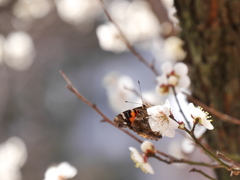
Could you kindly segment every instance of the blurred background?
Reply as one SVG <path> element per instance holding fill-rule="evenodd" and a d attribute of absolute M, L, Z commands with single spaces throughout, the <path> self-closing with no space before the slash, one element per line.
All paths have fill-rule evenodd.
<path fill-rule="evenodd" d="M 77 180 L 101 180 L 146 179 L 150 180 L 161 179 L 199 179 L 203 177 L 195 173 L 188 173 L 193 168 L 185 165 L 168 165 L 161 163 L 154 159 L 150 160 L 156 175 L 146 174 L 135 168 L 130 156 L 129 145 L 140 150 L 140 144 L 107 123 L 100 123 L 101 117 L 65 88 L 66 83 L 59 73 L 62 69 L 81 93 L 87 98 L 94 103 L 112 120 L 120 112 L 137 105 L 123 102 L 126 100 L 136 102 L 140 100 L 122 86 L 138 89 L 137 81 L 141 81 L 141 86 L 144 96 L 154 103 L 164 103 L 165 99 L 155 95 L 155 74 L 134 57 L 120 40 L 120 36 L 114 26 L 107 20 L 98 0 L 0 0 L 0 140 L 0 180 L 39 180 L 44 179 L 44 174 L 48 167 L 56 163 L 67 161 L 78 169 L 78 174 L 72 179 Z M 161 1 L 167 13 L 166 22 L 160 23 L 150 5 L 145 1 L 135 0 L 131 1 L 123 0 L 105 0 L 109 12 L 122 29 L 128 39 L 144 57 L 154 64 L 157 70 L 160 70 L 160 64 L 165 60 L 176 61 L 182 60 L 186 55 L 181 47 L 183 43 L 180 39 L 168 35 L 173 28 L 179 30 L 178 22 L 174 15 L 175 9 L 171 0 Z M 154 143 L 159 150 L 180 157 L 190 158 L 195 160 L 210 161 L 197 149 L 185 154 L 181 149 L 183 137 L 179 132 L 175 139 L 166 138 Z M 208 173 L 213 173 L 203 168 Z"/>

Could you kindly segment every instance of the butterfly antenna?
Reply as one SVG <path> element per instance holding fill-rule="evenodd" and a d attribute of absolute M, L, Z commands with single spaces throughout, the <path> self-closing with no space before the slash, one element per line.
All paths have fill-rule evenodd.
<path fill-rule="evenodd" d="M 126 103 L 137 104 L 139 105 L 140 103 L 133 102 L 129 101 L 125 101 Z"/>
<path fill-rule="evenodd" d="M 141 85 L 139 79 L 138 81 L 139 88 L 140 92 L 140 96 L 142 101 L 142 105 L 143 107 L 145 103 L 144 103 L 142 95 Z"/>

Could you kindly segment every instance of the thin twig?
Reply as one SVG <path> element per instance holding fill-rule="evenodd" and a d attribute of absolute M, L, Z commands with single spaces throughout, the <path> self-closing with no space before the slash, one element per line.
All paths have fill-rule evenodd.
<path fill-rule="evenodd" d="M 121 39 L 125 44 L 132 54 L 138 58 L 136 59 L 138 59 L 148 67 L 152 70 L 155 75 L 158 76 L 159 74 L 155 68 L 149 63 L 148 62 L 144 57 L 143 59 L 143 56 L 139 53 L 137 51 L 129 41 L 119 26 L 113 19 L 107 9 L 102 0 L 98 0 L 107 17 L 110 22 L 114 24 L 114 25 L 117 29 L 121 37 Z"/>
<path fill-rule="evenodd" d="M 192 96 L 187 93 L 183 92 L 187 97 L 187 99 L 195 104 L 196 104 L 201 107 L 205 110 L 209 112 L 211 114 L 219 118 L 223 121 L 238 125 L 240 125 L 240 120 L 234 117 L 232 117 L 226 114 L 220 112 L 213 108 L 208 106 L 202 102 L 196 99 Z"/>
<path fill-rule="evenodd" d="M 192 135 L 193 134 L 195 130 L 197 123 L 198 125 L 198 120 L 196 120 L 196 123 L 195 121 L 191 130 Z"/>
<path fill-rule="evenodd" d="M 183 163 L 191 165 L 204 166 L 204 167 L 215 168 L 215 169 L 217 168 L 221 168 L 223 167 L 219 165 L 206 163 L 202 162 L 191 161 L 181 158 L 183 159 L 179 159 L 172 156 L 167 155 L 169 159 L 164 159 L 159 156 L 155 155 L 152 157 L 154 157 L 160 161 L 164 162 L 168 164 L 179 163 Z"/>
<path fill-rule="evenodd" d="M 180 113 L 181 113 L 186 122 L 189 129 L 191 128 L 191 126 L 188 120 L 183 111 L 181 106 L 177 97 L 177 95 L 176 91 L 174 87 L 171 87 L 173 91 L 175 99 L 178 105 Z"/>
<path fill-rule="evenodd" d="M 201 174 L 207 178 L 211 180 L 215 180 L 217 179 L 213 178 L 202 171 L 194 168 L 189 171 L 191 172 L 197 172 Z"/>

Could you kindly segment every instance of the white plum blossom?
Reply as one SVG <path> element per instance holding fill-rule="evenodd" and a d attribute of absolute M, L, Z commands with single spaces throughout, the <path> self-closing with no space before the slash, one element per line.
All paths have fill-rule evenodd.
<path fill-rule="evenodd" d="M 209 130 L 213 130 L 214 128 L 212 124 L 211 123 L 212 120 L 209 120 L 210 116 L 208 116 L 208 113 L 203 111 L 202 108 L 198 107 L 195 107 L 192 102 L 188 105 L 188 109 L 192 118 L 193 118 L 194 123 L 196 122 L 204 126 Z"/>
<path fill-rule="evenodd" d="M 175 136 L 175 132 L 174 129 L 177 129 L 179 125 L 177 122 L 170 117 L 171 113 L 170 105 L 168 100 L 167 100 L 164 105 L 158 105 L 147 108 L 147 112 L 149 116 L 149 124 L 152 131 L 159 132 L 163 135 L 161 136 L 173 137 Z"/>
<path fill-rule="evenodd" d="M 138 152 L 138 150 L 133 147 L 129 147 L 129 149 L 131 152 L 131 159 L 137 164 L 135 165 L 137 168 L 141 168 L 142 171 L 146 173 L 154 174 L 154 172 L 151 165 L 149 164 L 147 160 L 147 156 L 144 155 L 146 154 L 142 154 Z"/>
<path fill-rule="evenodd" d="M 188 88 L 190 84 L 190 79 L 188 75 L 187 76 L 188 71 L 188 67 L 183 63 L 180 62 L 173 65 L 169 62 L 167 62 L 163 64 L 161 68 L 163 74 L 162 75 L 157 77 L 157 81 L 158 85 L 157 84 L 156 91 L 161 95 L 167 94 L 171 91 L 171 87 L 174 87 L 177 94 L 178 93 L 179 93 L 182 88 Z"/>
<path fill-rule="evenodd" d="M 77 169 L 71 165 L 67 162 L 63 162 L 58 165 L 56 166 L 49 167 L 45 173 L 45 177 L 44 180 L 67 180 L 73 178 L 77 173 Z"/>

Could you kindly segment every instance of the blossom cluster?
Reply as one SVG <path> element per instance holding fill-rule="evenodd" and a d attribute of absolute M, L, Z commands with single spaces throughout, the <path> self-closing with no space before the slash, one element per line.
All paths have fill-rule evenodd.
<path fill-rule="evenodd" d="M 141 149 L 143 153 L 140 153 L 137 149 L 133 147 L 129 147 L 129 149 L 131 152 L 131 159 L 137 164 L 135 165 L 137 168 L 141 168 L 142 171 L 146 173 L 154 174 L 154 172 L 151 165 L 150 165 L 148 161 L 148 157 L 149 157 L 155 154 L 156 151 L 154 145 L 149 141 L 144 141 L 141 145 Z"/>
<path fill-rule="evenodd" d="M 173 137 L 175 136 L 175 129 L 180 128 L 180 129 L 184 129 L 185 127 L 183 123 L 184 122 L 178 122 L 175 120 L 171 111 L 170 104 L 168 100 L 162 105 L 158 105 L 147 108 L 147 112 L 149 116 L 149 124 L 151 128 L 152 131 L 157 132 L 161 132 L 162 136 Z M 154 172 L 151 165 L 150 165 L 148 161 L 148 157 L 150 157 L 154 155 L 156 151 L 153 144 L 149 141 L 144 141 L 141 146 L 142 152 L 144 153 L 141 153 L 136 149 L 133 147 L 128 148 L 131 152 L 131 156 L 132 160 L 137 164 L 135 165 L 137 168 L 141 168 L 143 172 L 147 173 L 154 174 Z M 199 124 L 205 127 L 210 130 L 214 128 L 209 119 L 208 113 L 203 111 L 201 107 L 195 107 L 191 102 L 188 106 L 189 113 L 192 120 L 194 124 Z"/>
<path fill-rule="evenodd" d="M 174 118 L 173 114 L 172 114 L 169 101 L 168 100 L 162 105 L 158 105 L 147 108 L 147 112 L 149 116 L 149 124 L 151 128 L 152 131 L 157 132 L 161 132 L 162 136 L 173 137 L 175 136 L 175 129 L 184 127 L 182 122 L 177 122 Z M 191 102 L 188 107 L 189 112 L 190 116 L 192 119 L 193 123 L 202 125 L 203 126 L 210 130 L 214 128 L 209 119 L 208 113 L 203 111 L 202 108 L 194 106 Z"/>
<path fill-rule="evenodd" d="M 158 85 L 157 84 L 156 90 L 160 95 L 164 95 L 167 94 L 172 91 L 172 88 L 173 86 L 177 94 L 178 93 L 179 93 L 181 89 L 186 88 L 188 88 L 190 84 L 190 79 L 188 75 L 187 76 L 188 71 L 188 67 L 183 63 L 180 62 L 173 65 L 169 62 L 165 62 L 161 67 L 162 73 L 162 75 L 157 77 L 157 81 Z"/>

